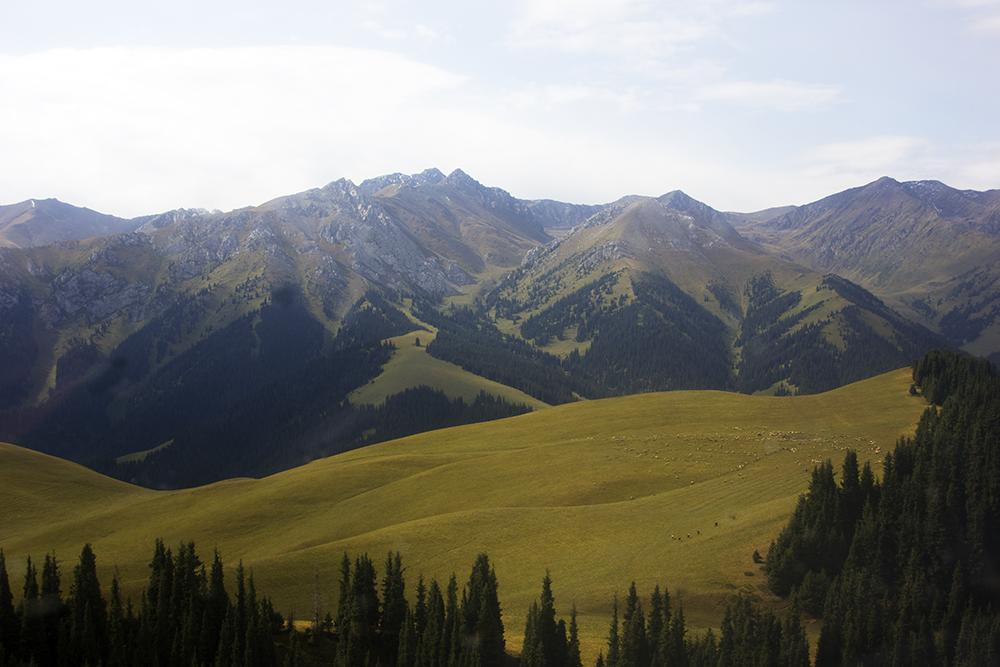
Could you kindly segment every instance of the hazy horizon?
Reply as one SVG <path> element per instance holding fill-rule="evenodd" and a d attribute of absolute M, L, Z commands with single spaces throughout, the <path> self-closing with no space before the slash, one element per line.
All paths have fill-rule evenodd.
<path fill-rule="evenodd" d="M 490 8 L 438 1 L 413 7 L 395 1 L 334 8 L 312 0 L 296 0 L 279 9 L 262 2 L 222 2 L 206 8 L 190 0 L 150 9 L 112 0 L 83 5 L 58 0 L 7 7 L 0 25 L 0 86 L 9 102 L 0 108 L 0 199 L 6 202 L 49 197 L 127 217 L 181 207 L 230 210 L 346 177 L 356 182 L 384 173 L 461 168 L 486 184 L 501 186 L 516 196 L 588 203 L 679 189 L 720 209 L 747 211 L 805 202 L 888 175 L 901 180 L 938 179 L 960 189 L 1000 188 L 1000 90 L 988 84 L 1000 59 L 1000 3 L 996 0 L 928 0 L 916 3 L 845 3 L 835 6 L 737 0 L 682 2 L 537 0 Z"/>

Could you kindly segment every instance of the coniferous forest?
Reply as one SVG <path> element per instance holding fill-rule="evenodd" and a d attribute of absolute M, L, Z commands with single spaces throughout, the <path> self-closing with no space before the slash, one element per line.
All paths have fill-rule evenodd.
<path fill-rule="evenodd" d="M 250 667 L 310 665 L 410 667 L 496 667 L 519 664 L 525 667 L 582 667 L 575 605 L 567 620 L 558 618 L 551 578 L 545 574 L 539 599 L 530 606 L 519 658 L 508 652 L 497 576 L 487 554 L 479 554 L 461 588 L 454 574 L 445 584 L 419 576 L 412 594 L 408 591 L 401 554 L 388 554 L 379 577 L 375 563 L 366 553 L 352 560 L 345 554 L 341 563 L 336 615 L 315 609 L 304 625 L 277 612 L 269 599 L 257 591 L 253 575 L 241 563 L 228 575 L 217 551 L 209 564 L 201 560 L 192 543 L 180 545 L 174 553 L 157 540 L 149 567 L 149 579 L 137 602 L 126 596 L 116 575 L 105 591 L 98 578 L 96 554 L 89 544 L 83 547 L 65 593 L 60 563 L 52 553 L 45 556 L 41 573 L 29 557 L 22 587 L 16 595 L 4 556 L 0 552 L 0 666 L 175 665 Z M 607 647 L 595 663 L 601 667 L 665 667 L 669 665 L 808 665 L 809 647 L 796 611 L 781 620 L 741 596 L 728 605 L 718 638 L 711 631 L 699 637 L 687 633 L 682 602 L 672 603 L 669 590 L 656 587 L 645 604 L 632 583 L 621 609 L 615 597 Z"/>
<path fill-rule="evenodd" d="M 808 493 L 801 498 L 792 519 L 769 549 L 766 567 L 771 588 L 778 595 L 795 597 L 802 609 L 824 620 L 816 657 L 816 665 L 896 665 L 919 664 L 979 665 L 1000 664 L 1000 444 L 1000 374 L 989 362 L 953 353 L 933 352 L 914 365 L 912 393 L 921 392 L 932 405 L 923 414 L 914 437 L 902 439 L 894 452 L 885 456 L 883 480 L 876 480 L 868 465 L 859 471 L 855 453 L 846 454 L 838 483 L 830 461 L 814 469 Z"/>

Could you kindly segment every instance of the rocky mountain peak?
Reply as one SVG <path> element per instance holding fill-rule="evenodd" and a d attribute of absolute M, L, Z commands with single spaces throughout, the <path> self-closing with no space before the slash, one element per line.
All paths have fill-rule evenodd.
<path fill-rule="evenodd" d="M 460 169 L 455 169 L 446 177 L 445 181 L 446 183 L 457 187 L 472 188 L 478 189 L 483 188 L 482 184 Z"/>
<path fill-rule="evenodd" d="M 360 184 L 359 189 L 366 194 L 374 194 L 390 186 L 409 187 L 417 187 L 427 185 L 435 185 L 447 178 L 438 168 L 429 168 L 415 174 L 406 174 L 398 172 L 365 180 Z"/>

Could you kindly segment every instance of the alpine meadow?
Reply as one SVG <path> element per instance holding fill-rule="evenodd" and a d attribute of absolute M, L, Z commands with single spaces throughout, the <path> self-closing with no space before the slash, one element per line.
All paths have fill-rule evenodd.
<path fill-rule="evenodd" d="M 0 667 L 795 667 L 1000 666 L 1000 107 L 1000 88 L 988 85 L 1000 61 L 1000 5 L 990 0 L 819 4 L 766 1 L 517 0 L 498 4 L 246 0 L 162 5 L 54 0 L 0 9 L 0 513 Z"/>

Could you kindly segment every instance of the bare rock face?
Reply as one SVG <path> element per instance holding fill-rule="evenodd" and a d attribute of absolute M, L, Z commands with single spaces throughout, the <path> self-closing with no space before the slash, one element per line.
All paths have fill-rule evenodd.
<path fill-rule="evenodd" d="M 129 282 L 108 272 L 85 268 L 81 270 L 67 270 L 56 276 L 52 282 L 52 300 L 45 303 L 42 310 L 50 326 L 57 326 L 79 316 L 83 316 L 89 325 L 119 315 L 124 315 L 134 321 L 141 319 L 143 303 L 151 291 L 151 286 L 142 283 Z"/>

